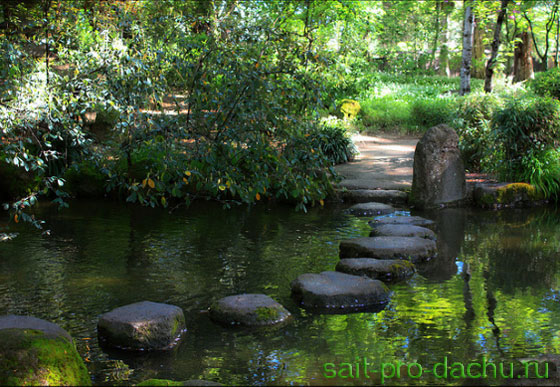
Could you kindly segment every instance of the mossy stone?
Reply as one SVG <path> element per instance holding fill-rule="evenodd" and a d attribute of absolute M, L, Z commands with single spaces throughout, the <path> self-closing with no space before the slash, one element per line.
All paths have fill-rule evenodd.
<path fill-rule="evenodd" d="M 212 319 L 223 324 L 230 325 L 257 326 L 264 326 L 273 325 L 285 322 L 290 319 L 291 315 L 283 306 L 268 296 L 261 294 L 241 294 L 239 295 L 229 296 L 221 299 L 212 305 L 209 310 Z"/>
<path fill-rule="evenodd" d="M 341 101 L 340 106 L 340 111 L 345 119 L 353 119 L 357 116 L 361 109 L 361 107 L 358 101 L 353 100 L 349 99 L 345 99 Z"/>
<path fill-rule="evenodd" d="M 0 379 L 0 385 L 91 385 L 91 381 L 87 370 L 72 342 L 63 336 L 53 337 L 40 330 L 32 329 L 10 328 L 0 330 Z"/>

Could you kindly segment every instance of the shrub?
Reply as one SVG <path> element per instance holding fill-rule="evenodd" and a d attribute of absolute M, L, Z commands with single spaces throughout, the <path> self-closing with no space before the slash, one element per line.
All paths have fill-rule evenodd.
<path fill-rule="evenodd" d="M 361 107 L 358 101 L 347 99 L 343 99 L 340 103 L 340 111 L 345 119 L 352 119 L 356 118 L 356 117 L 360 111 Z"/>
<path fill-rule="evenodd" d="M 351 139 L 348 134 L 343 122 L 332 118 L 324 121 L 316 130 L 313 136 L 313 140 L 314 147 L 321 150 L 322 152 L 332 164 L 338 164 L 347 162 L 352 160 L 357 151 Z"/>
<path fill-rule="evenodd" d="M 555 68 L 545 72 L 537 73 L 534 80 L 530 82 L 530 86 L 537 95 L 544 96 L 548 96 L 556 99 L 560 99 L 560 68 Z"/>
<path fill-rule="evenodd" d="M 367 131 L 382 130 L 398 130 L 406 127 L 410 119 L 410 108 L 407 102 L 386 98 L 380 98 L 378 99 L 370 99 L 362 103 L 362 108 L 360 115 L 363 125 L 365 126 Z"/>
<path fill-rule="evenodd" d="M 482 94 L 474 93 L 458 100 L 455 118 L 452 125 L 457 131 L 459 138 L 459 147 L 466 167 L 469 171 L 476 172 L 482 171 L 484 162 L 488 163 L 492 156 L 491 151 L 494 147 L 495 139 L 492 132 L 490 122 L 495 111 L 503 105 L 502 99 L 492 94 Z"/>
<path fill-rule="evenodd" d="M 560 149 L 551 148 L 546 150 L 531 150 L 526 156 L 522 157 L 521 162 L 522 167 L 517 174 L 517 180 L 528 182 L 537 188 L 537 190 L 543 194 L 545 198 L 551 198 L 558 200 L 560 192 Z"/>

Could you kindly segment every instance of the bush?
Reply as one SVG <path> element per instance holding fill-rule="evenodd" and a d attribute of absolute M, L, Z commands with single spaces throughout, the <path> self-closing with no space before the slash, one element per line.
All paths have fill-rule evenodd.
<path fill-rule="evenodd" d="M 543 194 L 545 198 L 550 198 L 558 200 L 560 192 L 560 149 L 551 148 L 547 150 L 531 150 L 526 156 L 522 157 L 521 162 L 522 167 L 517 174 L 518 180 L 525 181 L 533 185 Z"/>
<path fill-rule="evenodd" d="M 343 122 L 331 118 L 324 121 L 316 130 L 313 136 L 313 144 L 316 149 L 320 149 L 332 164 L 338 164 L 347 162 L 352 160 L 357 151 L 351 139 L 348 134 Z"/>
<path fill-rule="evenodd" d="M 494 147 L 495 140 L 490 125 L 492 116 L 496 110 L 500 108 L 503 104 L 502 99 L 492 94 L 482 94 L 474 93 L 458 100 L 455 118 L 452 125 L 457 131 L 459 138 L 459 148 L 461 152 L 465 166 L 470 172 L 480 172 L 483 168 L 484 163 L 488 164 L 491 160 L 491 151 Z"/>
<path fill-rule="evenodd" d="M 386 98 L 382 98 L 378 99 L 370 99 L 362 103 L 362 109 L 360 113 L 361 120 L 367 131 L 384 130 L 399 130 L 406 127 L 410 119 L 410 108 L 407 102 Z"/>
<path fill-rule="evenodd" d="M 537 95 L 544 96 L 548 96 L 556 99 L 560 99 L 560 68 L 555 68 L 545 72 L 537 73 L 534 80 L 530 82 L 530 86 Z"/>
<path fill-rule="evenodd" d="M 507 176 L 512 171 L 519 171 L 521 158 L 527 155 L 534 150 L 544 150 L 556 146 L 558 134 L 560 133 L 560 102 L 549 98 L 541 98 L 525 97 L 520 99 L 511 99 L 507 101 L 505 107 L 496 111 L 492 120 L 492 126 L 497 139 L 503 147 L 505 159 L 502 172 Z"/>

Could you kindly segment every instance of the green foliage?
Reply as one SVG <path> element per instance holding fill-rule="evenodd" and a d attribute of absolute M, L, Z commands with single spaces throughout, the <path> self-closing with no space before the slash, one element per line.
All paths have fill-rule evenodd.
<path fill-rule="evenodd" d="M 466 169 L 472 172 L 479 172 L 486 167 L 492 167 L 495 158 L 493 152 L 496 140 L 491 128 L 491 119 L 495 111 L 503 106 L 503 99 L 493 94 L 479 93 L 472 93 L 459 99 L 457 104 L 457 108 L 454 113 L 456 118 L 453 121 L 453 125 L 456 129 L 459 137 L 459 146 Z"/>
<path fill-rule="evenodd" d="M 347 162 L 352 160 L 357 151 L 348 133 L 344 122 L 331 117 L 331 118 L 325 120 L 315 129 L 311 135 L 311 140 L 315 149 L 320 150 L 328 159 L 331 164 L 338 164 Z"/>
<path fill-rule="evenodd" d="M 537 95 L 551 97 L 556 99 L 560 99 L 560 68 L 553 68 L 553 69 L 543 72 L 538 73 L 535 75 L 535 79 L 530 82 L 530 86 Z"/>
<path fill-rule="evenodd" d="M 552 148 L 545 150 L 537 150 L 533 149 L 526 155 L 521 158 L 521 169 L 515 172 L 519 180 L 528 182 L 537 188 L 546 198 L 559 199 L 560 191 L 560 150 Z"/>
<path fill-rule="evenodd" d="M 362 102 L 362 109 L 360 114 L 363 124 L 366 128 L 367 131 L 384 130 L 397 130 L 405 128 L 410 120 L 410 106 L 407 102 L 396 100 L 392 98 L 382 97 L 383 98 L 372 99 Z"/>
<path fill-rule="evenodd" d="M 418 99 L 412 104 L 411 113 L 411 123 L 417 127 L 425 129 L 432 127 L 439 124 L 449 124 L 454 117 L 455 105 L 453 100 L 441 98 L 434 99 Z"/>
<path fill-rule="evenodd" d="M 354 100 L 347 99 L 343 99 L 340 103 L 340 111 L 345 119 L 352 119 L 356 118 L 356 117 L 360 111 L 361 108 L 359 102 Z"/>

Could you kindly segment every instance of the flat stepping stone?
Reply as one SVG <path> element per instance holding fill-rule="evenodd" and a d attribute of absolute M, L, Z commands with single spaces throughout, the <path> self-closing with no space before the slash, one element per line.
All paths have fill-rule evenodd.
<path fill-rule="evenodd" d="M 404 259 L 415 263 L 429 260 L 436 255 L 436 243 L 432 240 L 415 237 L 365 237 L 340 241 L 340 258 L 358 258 L 363 257 L 381 259 Z"/>
<path fill-rule="evenodd" d="M 391 236 L 412 237 L 416 237 L 430 239 L 435 240 L 436 236 L 434 232 L 428 228 L 417 226 L 405 224 L 380 224 L 374 226 L 370 234 L 371 237 L 380 236 Z"/>
<path fill-rule="evenodd" d="M 241 294 L 226 297 L 221 299 L 210 307 L 209 312 L 212 319 L 223 324 L 230 325 L 257 326 L 267 326 L 282 323 L 288 320 L 291 316 L 290 312 L 286 310 L 283 306 L 270 297 L 263 294 Z"/>
<path fill-rule="evenodd" d="M 337 271 L 353 275 L 366 276 L 373 279 L 377 279 L 386 282 L 396 282 L 411 277 L 415 272 L 415 267 L 413 263 L 405 260 L 383 260 L 371 258 L 349 258 L 340 260 L 336 267 Z"/>
<path fill-rule="evenodd" d="M 404 224 L 425 227 L 432 229 L 435 229 L 436 225 L 434 221 L 417 216 L 393 216 L 389 217 L 384 217 L 372 220 L 367 223 L 373 227 L 378 225 L 387 224 Z"/>
<path fill-rule="evenodd" d="M 178 381 L 163 379 L 148 379 L 136 385 L 139 386 L 224 386 L 221 384 L 216 382 L 199 379 L 194 379 L 183 381 Z"/>
<path fill-rule="evenodd" d="M 389 300 L 389 289 L 380 281 L 361 276 L 357 276 L 339 272 L 330 271 L 326 271 L 318 274 L 314 273 L 303 274 L 291 283 L 292 292 L 292 296 L 299 301 L 303 307 L 313 309 L 325 313 L 349 313 L 357 311 L 376 309 L 380 311 Z"/>
<path fill-rule="evenodd" d="M 406 192 L 397 190 L 381 190 L 359 189 L 354 190 L 347 190 L 342 192 L 342 198 L 345 202 L 360 203 L 374 202 L 385 203 L 389 203 L 404 204 L 407 200 L 407 196 Z"/>
<path fill-rule="evenodd" d="M 90 386 L 91 382 L 86 366 L 77 351 L 70 335 L 64 329 L 53 323 L 30 316 L 21 316 L 9 315 L 0 317 L 0 385 L 75 385 Z"/>
<path fill-rule="evenodd" d="M 394 212 L 396 210 L 392 206 L 387 204 L 375 202 L 371 202 L 367 203 L 359 203 L 354 205 L 346 210 L 350 214 L 358 216 L 367 216 L 384 215 L 389 214 Z"/>
<path fill-rule="evenodd" d="M 98 333 L 102 343 L 117 348 L 131 350 L 166 350 L 177 344 L 185 330 L 185 319 L 182 309 L 176 306 L 148 301 L 144 301 L 120 307 L 102 315 L 98 323 Z"/>

